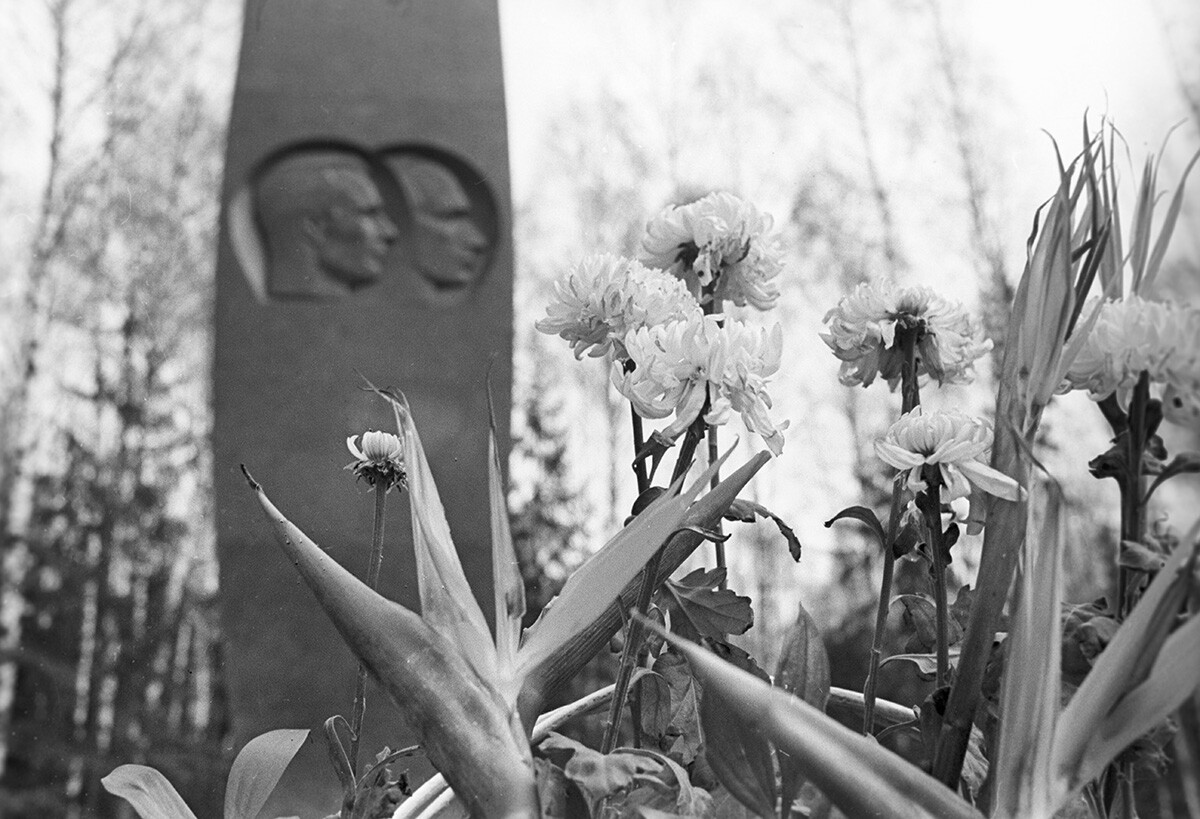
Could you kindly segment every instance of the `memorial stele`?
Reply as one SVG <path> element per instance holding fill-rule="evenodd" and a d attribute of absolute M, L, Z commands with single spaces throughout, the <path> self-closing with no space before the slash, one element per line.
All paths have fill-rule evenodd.
<path fill-rule="evenodd" d="M 350 713 L 356 663 L 279 548 L 239 470 L 244 463 L 284 513 L 342 564 L 362 577 L 369 556 L 373 497 L 347 470 L 346 437 L 370 429 L 395 430 L 387 404 L 362 389 L 365 380 L 403 390 L 413 408 L 467 576 L 481 598 L 491 594 L 486 469 L 489 379 L 502 440 L 506 436 L 511 378 L 512 259 L 506 129 L 496 0 L 248 0 L 228 139 L 217 277 L 214 380 L 214 478 L 225 672 L 235 749 L 264 730 L 309 727 L 313 732 L 262 816 L 322 817 L 338 809 L 338 787 L 319 730 L 327 716 Z M 418 610 L 407 498 L 391 496 L 381 592 Z M 386 694 L 370 686 L 362 757 L 412 741 Z"/>

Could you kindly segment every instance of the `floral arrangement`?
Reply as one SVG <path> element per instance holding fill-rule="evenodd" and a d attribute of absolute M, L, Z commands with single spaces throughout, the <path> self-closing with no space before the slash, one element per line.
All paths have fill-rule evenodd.
<path fill-rule="evenodd" d="M 1102 817 L 1133 816 L 1133 772 L 1153 759 L 1172 731 L 1169 717 L 1200 684 L 1200 619 L 1195 612 L 1200 521 L 1183 537 L 1147 531 L 1147 505 L 1164 481 L 1200 469 L 1200 453 L 1169 454 L 1157 432 L 1161 423 L 1194 423 L 1200 411 L 1200 310 L 1148 299 L 1178 212 L 1178 191 L 1156 238 L 1149 234 L 1155 195 L 1140 200 L 1129 257 L 1122 255 L 1110 142 L 1089 138 L 1039 216 L 1005 340 L 993 422 L 925 403 L 940 385 L 971 382 L 976 362 L 993 347 L 976 318 L 927 288 L 858 287 L 827 312 L 821 337 L 840 363 L 840 381 L 850 389 L 884 383 L 900 396 L 895 421 L 874 446 L 882 465 L 894 472 L 886 516 L 864 505 L 837 511 L 826 525 L 852 522 L 869 530 L 885 559 L 865 690 L 833 689 L 821 636 L 805 610 L 780 638 L 781 660 L 770 674 L 732 640 L 753 626 L 751 600 L 726 587 L 723 522 L 772 518 L 797 561 L 801 547 L 786 522 L 737 493 L 785 447 L 787 423 L 776 415 L 767 389 L 780 364 L 783 327 L 761 328 L 724 313 L 725 303 L 769 312 L 778 298 L 783 259 L 769 216 L 726 192 L 665 210 L 648 223 L 640 261 L 607 255 L 587 257 L 563 275 L 538 329 L 566 340 L 576 358 L 602 358 L 631 409 L 637 501 L 629 523 L 569 577 L 559 596 L 523 631 L 525 604 L 494 442 L 490 467 L 495 629 L 490 631 L 463 574 L 411 409 L 400 392 L 372 388 L 393 409 L 397 432 L 371 431 L 348 440 L 354 474 L 373 486 L 376 507 L 374 551 L 365 583 L 338 565 L 279 511 L 247 471 L 246 476 L 283 548 L 362 663 L 352 718 L 331 717 L 325 734 L 343 794 L 339 817 L 762 816 L 1048 817 L 1066 809 Z M 1086 390 L 1113 428 L 1113 446 L 1088 464 L 1094 477 L 1115 479 L 1122 502 L 1117 594 L 1111 601 L 1064 607 L 1062 564 L 1066 539 L 1060 491 L 1038 462 L 1040 416 L 1056 394 Z M 382 598 L 374 589 L 383 548 L 382 509 L 392 488 L 409 496 L 422 614 Z M 230 776 L 225 817 L 254 817 L 305 734 L 283 731 L 262 736 L 244 749 Z M 902 557 L 928 565 L 929 593 L 904 600 L 928 624 L 920 652 L 882 656 L 895 564 Z M 364 767 L 358 760 L 366 674 L 376 677 L 406 716 L 421 747 L 383 752 Z M 144 817 L 191 817 L 168 782 L 151 769 L 126 764 L 104 781 Z M 547 698 L 618 634 L 622 645 L 617 682 L 544 714 Z M 879 668 L 887 661 L 910 661 L 935 687 L 916 709 L 877 696 Z M 950 601 L 945 578 L 962 525 L 984 534 L 976 588 Z M 735 412 L 766 448 L 723 479 L 718 430 Z M 607 728 L 598 750 L 556 731 L 572 718 L 607 707 Z M 439 772 L 414 790 L 390 766 L 419 751 Z M 715 566 L 671 579 L 680 564 L 705 541 L 715 543 Z M 907 759 L 886 741 L 904 732 L 916 737 L 925 754 Z M 672 474 L 656 483 L 659 466 L 673 453 Z M 644 421 L 670 420 L 647 436 Z"/>

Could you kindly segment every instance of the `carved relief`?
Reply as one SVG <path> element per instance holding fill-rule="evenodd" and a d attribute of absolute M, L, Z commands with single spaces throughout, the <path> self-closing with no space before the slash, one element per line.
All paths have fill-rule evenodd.
<path fill-rule="evenodd" d="M 411 247 L 406 249 L 428 297 L 435 302 L 450 303 L 464 297 L 479 281 L 490 263 L 497 233 L 495 207 L 485 182 L 468 167 L 446 156 L 413 149 L 385 153 L 385 162 L 399 182 L 410 212 L 411 223 Z"/>
<path fill-rule="evenodd" d="M 411 147 L 392 149 L 378 156 L 350 148 L 298 146 L 268 157 L 231 199 L 227 211 L 230 239 L 236 256 L 259 299 L 324 299 L 340 297 L 371 285 L 398 266 L 415 271 L 423 297 L 434 304 L 453 304 L 468 296 L 490 265 L 498 231 L 495 203 L 483 178 L 462 161 L 437 150 Z M 387 199 L 376 184 L 377 180 L 399 193 Z"/>

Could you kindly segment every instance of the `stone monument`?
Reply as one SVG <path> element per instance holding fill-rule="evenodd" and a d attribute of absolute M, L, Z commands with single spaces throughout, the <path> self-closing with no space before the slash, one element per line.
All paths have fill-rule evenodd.
<path fill-rule="evenodd" d="M 380 399 L 360 389 L 364 379 L 406 392 L 428 451 L 466 573 L 482 600 L 491 595 L 486 457 L 488 371 L 502 436 L 507 429 L 511 368 L 512 273 L 506 131 L 496 0 L 248 0 L 228 141 L 216 297 L 214 475 L 226 671 L 235 748 L 266 729 L 305 727 L 315 729 L 263 815 L 323 816 L 336 810 L 339 789 L 318 730 L 327 716 L 350 712 L 356 663 L 276 544 L 237 468 L 244 462 L 284 512 L 334 557 L 361 576 L 365 571 L 371 535 L 372 496 L 346 471 L 345 437 L 372 428 L 392 430 L 390 411 Z M 391 499 L 381 592 L 417 609 L 407 499 Z M 392 702 L 370 688 L 363 756 L 409 742 Z"/>

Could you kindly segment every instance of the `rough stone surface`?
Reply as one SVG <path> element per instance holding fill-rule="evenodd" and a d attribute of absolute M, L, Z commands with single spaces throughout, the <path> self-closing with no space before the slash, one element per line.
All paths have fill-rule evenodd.
<path fill-rule="evenodd" d="M 512 274 L 507 153 L 497 11 L 495 0 L 452 2 L 420 0 L 249 0 L 229 134 L 216 303 L 214 474 L 226 670 L 233 723 L 232 748 L 272 728 L 313 728 L 314 735 L 293 764 L 264 816 L 322 817 L 337 810 L 337 786 L 319 730 L 327 716 L 350 713 L 355 663 L 278 547 L 237 467 L 244 462 L 284 513 L 345 566 L 363 575 L 371 536 L 372 495 L 347 472 L 346 436 L 374 428 L 395 431 L 385 403 L 360 389 L 362 378 L 404 390 L 413 407 L 468 577 L 482 600 L 491 596 L 486 467 L 488 371 L 502 436 L 507 432 L 511 371 Z M 417 609 L 407 498 L 392 494 L 381 588 L 386 595 Z M 395 706 L 371 686 L 362 764 L 384 744 L 396 748 L 410 741 Z M 422 779 L 427 770 L 415 763 L 412 776 Z"/>

